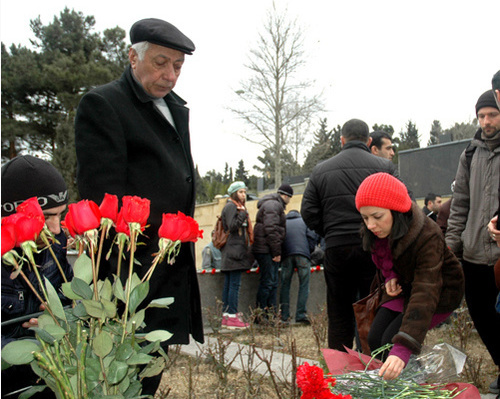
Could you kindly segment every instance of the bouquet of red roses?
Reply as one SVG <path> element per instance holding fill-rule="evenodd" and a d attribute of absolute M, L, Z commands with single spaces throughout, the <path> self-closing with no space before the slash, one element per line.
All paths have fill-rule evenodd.
<path fill-rule="evenodd" d="M 100 206 L 92 201 L 84 200 L 68 206 L 68 212 L 63 224 L 75 241 L 80 254 L 74 265 L 74 278 L 62 284 L 63 294 L 72 301 L 72 307 L 65 308 L 50 281 L 40 275 L 33 254 L 42 250 L 52 251 L 53 236 L 46 227 L 43 213 L 36 198 L 32 198 L 19 205 L 15 214 L 2 219 L 2 261 L 13 267 L 11 278 L 24 278 L 46 311 L 38 318 L 38 327 L 34 327 L 35 339 L 25 339 L 11 342 L 2 349 L 2 360 L 11 365 L 29 364 L 59 398 L 138 397 L 142 388 L 141 379 L 162 373 L 165 365 L 165 355 L 159 344 L 172 336 L 166 329 L 143 333 L 145 313 L 149 307 L 167 308 L 175 298 L 159 298 L 144 306 L 143 302 L 149 291 L 149 281 L 158 265 L 167 258 L 166 267 L 173 267 L 182 242 L 195 242 L 203 233 L 194 219 L 181 213 L 163 215 L 163 222 L 159 230 L 158 252 L 142 280 L 133 272 L 134 256 L 138 239 L 145 229 L 149 215 L 150 200 L 132 196 L 124 196 L 120 210 L 117 196 L 106 194 Z M 113 281 L 98 279 L 104 241 L 114 227 L 116 233 L 114 240 L 119 250 L 119 269 Z M 129 252 L 128 277 L 124 285 L 119 278 L 122 258 L 125 252 Z M 25 266 L 35 273 L 40 292 L 31 284 L 24 271 Z"/>

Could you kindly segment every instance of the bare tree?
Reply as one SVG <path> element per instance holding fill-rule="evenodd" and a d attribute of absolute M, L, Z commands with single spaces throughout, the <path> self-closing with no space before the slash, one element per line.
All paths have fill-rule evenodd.
<path fill-rule="evenodd" d="M 295 20 L 289 20 L 286 11 L 280 13 L 274 5 L 269 12 L 255 48 L 250 50 L 250 57 L 249 64 L 245 66 L 251 71 L 250 77 L 241 83 L 241 88 L 235 92 L 241 101 L 236 108 L 229 108 L 252 127 L 253 134 L 242 136 L 250 142 L 259 144 L 271 152 L 274 158 L 275 185 L 279 186 L 282 180 L 281 159 L 283 151 L 288 145 L 299 141 L 296 136 L 289 143 L 287 134 L 293 132 L 294 136 L 300 129 L 307 134 L 308 124 L 312 116 L 323 109 L 321 95 L 308 96 L 308 92 L 311 86 L 312 81 L 301 81 L 297 79 L 297 74 L 305 64 L 303 37 L 303 33 Z"/>

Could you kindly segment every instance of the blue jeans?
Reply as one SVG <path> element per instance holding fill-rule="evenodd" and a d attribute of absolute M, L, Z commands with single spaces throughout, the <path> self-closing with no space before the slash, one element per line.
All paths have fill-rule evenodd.
<path fill-rule="evenodd" d="M 259 286 L 257 294 L 257 307 L 258 307 L 264 310 L 277 310 L 277 290 L 279 282 L 279 267 L 280 263 L 273 261 L 271 254 L 262 254 L 256 253 L 255 258 L 259 264 L 260 272 L 260 277 Z"/>
<path fill-rule="evenodd" d="M 309 292 L 309 286 L 311 262 L 307 257 L 300 255 L 291 255 L 282 260 L 281 265 L 281 278 L 280 301 L 281 315 L 282 319 L 286 321 L 290 318 L 290 287 L 293 276 L 294 269 L 297 269 L 299 281 L 299 287 L 295 320 L 297 321 L 307 319 L 307 313 L 306 308 Z"/>
<path fill-rule="evenodd" d="M 225 276 L 223 292 L 222 298 L 223 306 L 223 312 L 226 312 L 230 314 L 234 314 L 238 313 L 238 309 L 239 291 L 241 283 L 241 271 L 239 270 L 237 271 L 224 271 Z"/>

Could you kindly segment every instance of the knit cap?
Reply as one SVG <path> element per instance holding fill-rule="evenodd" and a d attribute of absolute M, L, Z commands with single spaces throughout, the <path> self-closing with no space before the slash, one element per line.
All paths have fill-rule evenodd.
<path fill-rule="evenodd" d="M 279 188 L 277 192 L 280 194 L 282 194 L 292 197 L 294 192 L 292 187 L 288 184 L 282 184 Z"/>
<path fill-rule="evenodd" d="M 358 189 L 355 200 L 357 210 L 359 211 L 361 207 L 368 206 L 373 206 L 405 213 L 410 210 L 412 202 L 408 194 L 407 188 L 400 180 L 389 174 L 380 172 L 368 176 L 361 184 Z"/>
<path fill-rule="evenodd" d="M 26 200 L 32 197 L 37 197 L 42 210 L 48 209 L 60 206 L 68 202 L 68 193 L 66 184 L 62 176 L 59 172 L 53 165 L 46 161 L 29 155 L 16 157 L 1 167 L 1 203 L 2 209 L 1 213 L 2 217 L 15 213 L 17 206 Z"/>
<path fill-rule="evenodd" d="M 227 191 L 229 195 L 231 195 L 241 189 L 245 189 L 247 188 L 244 182 L 240 181 L 234 181 L 229 187 Z"/>
<path fill-rule="evenodd" d="M 476 104 L 476 116 L 481 108 L 487 107 L 491 107 L 496 109 L 498 110 L 499 108 L 496 102 L 495 97 L 493 90 L 489 90 L 485 92 L 484 92 L 479 98 Z"/>

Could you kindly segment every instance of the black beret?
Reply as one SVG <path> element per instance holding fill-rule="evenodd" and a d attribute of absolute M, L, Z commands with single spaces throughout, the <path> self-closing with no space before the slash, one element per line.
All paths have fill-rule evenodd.
<path fill-rule="evenodd" d="M 163 20 L 154 18 L 149 18 L 137 21 L 131 26 L 130 35 L 131 43 L 133 44 L 145 41 L 162 46 L 174 49 L 182 52 L 190 56 L 195 49 L 194 43 L 173 25 Z"/>
<path fill-rule="evenodd" d="M 477 115 L 480 109 L 486 107 L 490 107 L 494 108 L 499 109 L 499 108 L 495 100 L 495 96 L 493 90 L 489 90 L 485 92 L 479 97 L 479 98 L 476 104 L 476 115 Z"/>

